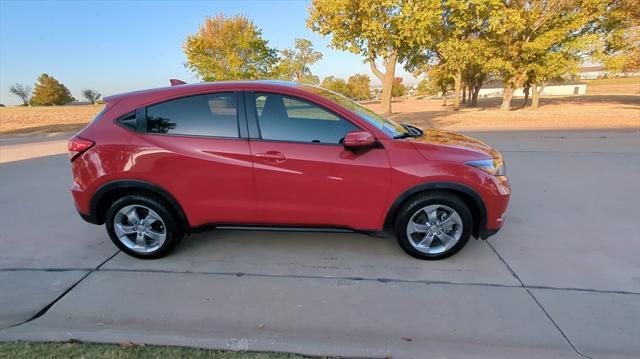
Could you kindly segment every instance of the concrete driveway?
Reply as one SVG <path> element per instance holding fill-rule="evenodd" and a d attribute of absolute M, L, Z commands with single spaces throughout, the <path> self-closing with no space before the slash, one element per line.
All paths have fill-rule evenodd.
<path fill-rule="evenodd" d="M 4 141 L 0 149 L 0 256 L 0 340 L 76 340 L 108 342 L 126 341 L 239 350 L 264 350 L 353 357 L 487 357 L 594 358 L 637 357 L 640 352 L 640 209 L 640 131 L 472 133 L 504 152 L 514 193 L 504 229 L 489 241 L 472 241 L 458 255 L 440 262 L 418 261 L 404 254 L 393 240 L 352 234 L 293 233 L 220 230 L 188 237 L 172 256 L 154 261 L 135 260 L 115 250 L 103 228 L 84 223 L 76 214 L 68 191 L 70 176 L 67 155 L 39 157 L 60 145 L 39 143 L 33 147 L 38 154 L 29 156 L 29 141 Z"/>

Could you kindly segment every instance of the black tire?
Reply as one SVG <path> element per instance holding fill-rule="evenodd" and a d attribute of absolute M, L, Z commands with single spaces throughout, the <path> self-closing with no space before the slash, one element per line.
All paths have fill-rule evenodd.
<path fill-rule="evenodd" d="M 178 222 L 176 217 L 170 209 L 159 199 L 143 194 L 130 194 L 122 197 L 113 202 L 106 212 L 105 223 L 107 231 L 113 243 L 121 250 L 131 256 L 143 259 L 153 259 L 162 257 L 169 253 L 181 240 L 184 236 L 184 232 Z M 163 244 L 153 251 L 142 253 L 129 248 L 119 239 L 114 228 L 114 221 L 119 211 L 125 207 L 133 205 L 139 205 L 153 210 L 160 218 L 162 222 L 161 227 L 166 235 Z"/>
<path fill-rule="evenodd" d="M 464 247 L 468 241 L 471 235 L 473 226 L 473 217 L 467 205 L 458 197 L 450 193 L 444 192 L 434 191 L 419 195 L 414 197 L 402 206 L 397 215 L 394 225 L 394 230 L 398 243 L 405 252 L 416 258 L 426 260 L 437 260 L 446 258 L 456 253 Z M 462 221 L 462 229 L 460 239 L 450 248 L 440 253 L 434 254 L 426 253 L 419 250 L 414 247 L 407 233 L 407 227 L 411 218 L 419 211 L 430 205 L 444 205 L 456 211 Z"/>

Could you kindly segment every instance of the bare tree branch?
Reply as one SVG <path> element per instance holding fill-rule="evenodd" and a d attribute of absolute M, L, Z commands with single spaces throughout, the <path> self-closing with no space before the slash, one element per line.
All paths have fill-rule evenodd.
<path fill-rule="evenodd" d="M 23 106 L 28 106 L 32 88 L 31 87 L 31 86 L 19 83 L 16 83 L 9 88 L 9 92 L 15 95 L 21 99 L 23 103 Z"/>
<path fill-rule="evenodd" d="M 84 89 L 83 91 L 82 89 L 82 94 L 87 100 L 91 102 L 91 104 L 95 104 L 96 101 L 100 99 L 101 95 L 100 93 L 92 89 Z"/>

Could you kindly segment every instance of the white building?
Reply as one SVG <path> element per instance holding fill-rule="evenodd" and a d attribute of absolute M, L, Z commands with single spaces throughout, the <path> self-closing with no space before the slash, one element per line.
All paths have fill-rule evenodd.
<path fill-rule="evenodd" d="M 578 74 L 578 78 L 583 79 L 597 79 L 615 77 L 631 77 L 640 76 L 640 71 L 630 72 L 614 72 L 606 70 L 602 65 L 594 65 L 592 66 L 584 66 L 579 69 Z"/>
<path fill-rule="evenodd" d="M 592 66 L 584 66 L 579 69 L 578 73 L 578 77 L 581 79 L 599 79 L 604 77 L 608 74 L 607 73 L 601 65 L 596 65 Z"/>
<path fill-rule="evenodd" d="M 586 95 L 587 85 L 583 83 L 554 83 L 545 86 L 540 96 L 556 96 L 579 95 Z M 501 81 L 492 81 L 482 86 L 478 95 L 479 98 L 496 97 L 503 97 L 504 85 Z M 518 88 L 514 93 L 514 97 L 524 97 L 524 93 L 523 88 Z"/>

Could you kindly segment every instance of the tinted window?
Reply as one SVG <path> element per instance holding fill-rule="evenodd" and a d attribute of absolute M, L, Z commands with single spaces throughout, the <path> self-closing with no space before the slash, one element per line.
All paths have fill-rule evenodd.
<path fill-rule="evenodd" d="M 358 114 L 361 118 L 385 132 L 393 137 L 407 133 L 407 129 L 401 125 L 376 113 L 353 101 L 344 96 L 316 86 L 301 85 L 306 89 L 322 96 Z"/>
<path fill-rule="evenodd" d="M 231 93 L 219 93 L 186 97 L 147 107 L 147 131 L 153 133 L 163 133 L 185 135 L 216 136 L 221 137 L 239 137 L 236 107 L 235 94 Z"/>
<path fill-rule="evenodd" d="M 136 121 L 135 112 L 126 115 L 116 120 L 119 123 L 124 126 L 133 130 L 137 129 L 136 128 Z"/>
<path fill-rule="evenodd" d="M 300 99 L 274 94 L 257 93 L 255 100 L 261 135 L 262 139 L 274 140 L 339 144 L 347 133 L 358 129 L 355 125 L 314 104 Z"/>

